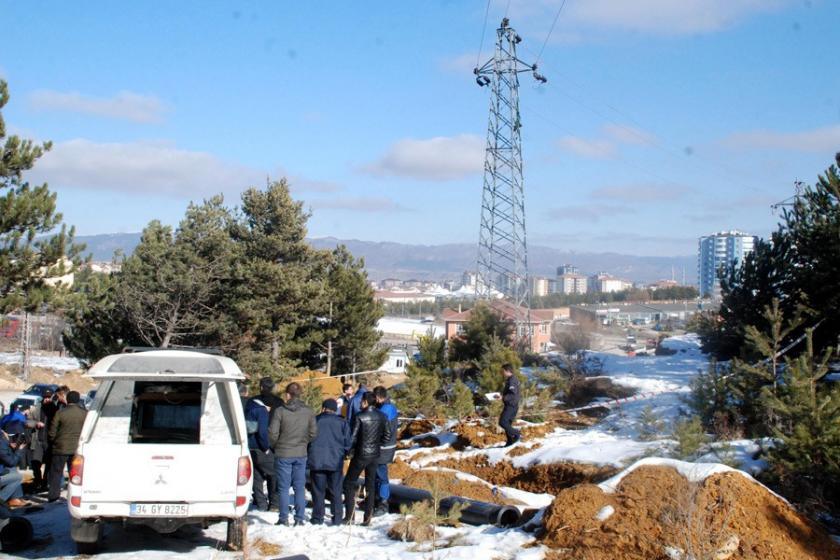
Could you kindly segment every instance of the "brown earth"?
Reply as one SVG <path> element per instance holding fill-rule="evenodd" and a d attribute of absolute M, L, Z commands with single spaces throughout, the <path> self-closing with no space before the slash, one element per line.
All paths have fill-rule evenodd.
<path fill-rule="evenodd" d="M 518 468 L 508 461 L 500 461 L 492 465 L 485 456 L 481 455 L 459 459 L 450 458 L 435 462 L 431 465 L 455 469 L 465 473 L 472 474 L 494 485 L 510 487 L 534 493 L 548 493 L 557 495 L 561 491 L 578 484 L 604 481 L 617 472 L 616 468 L 569 462 L 538 465 L 527 468 Z"/>
<path fill-rule="evenodd" d="M 417 470 L 410 466 L 411 465 L 398 457 L 395 461 L 388 466 L 388 473 L 389 479 L 403 479 L 415 472 Z"/>
<path fill-rule="evenodd" d="M 36 383 L 45 383 L 67 385 L 70 389 L 85 393 L 96 386 L 97 382 L 83 375 L 82 370 L 75 370 L 57 374 L 49 369 L 34 367 L 31 371 L 29 381 L 25 382 L 17 376 L 18 366 L 1 365 L 0 370 L 0 391 L 8 391 L 23 390 L 30 385 Z"/>
<path fill-rule="evenodd" d="M 426 419 L 415 419 L 407 422 L 400 432 L 398 436 L 400 440 L 407 439 L 423 434 L 435 431 L 436 427 L 434 423 Z"/>
<path fill-rule="evenodd" d="M 557 409 L 549 411 L 548 418 L 550 423 L 557 427 L 568 429 L 582 429 L 593 426 L 599 422 L 599 418 L 590 417 L 585 415 L 569 413 Z"/>
<path fill-rule="evenodd" d="M 252 555 L 255 553 L 262 557 L 269 558 L 276 557 L 282 551 L 282 547 L 280 545 L 258 538 L 250 546 L 250 551 Z"/>
<path fill-rule="evenodd" d="M 431 523 L 425 522 L 413 517 L 410 516 L 399 519 L 387 532 L 388 537 L 394 540 L 405 542 L 427 542 L 432 540 L 435 535 L 435 528 Z"/>
<path fill-rule="evenodd" d="M 542 443 L 537 442 L 531 445 L 514 447 L 506 454 L 510 457 L 516 457 L 521 456 L 536 450 L 542 447 Z"/>
<path fill-rule="evenodd" d="M 455 426 L 452 430 L 458 437 L 452 448 L 460 450 L 470 448 L 481 449 L 498 446 L 505 443 L 506 439 L 503 430 L 492 424 L 474 422 L 463 422 Z M 532 425 L 528 424 L 521 427 L 521 433 L 522 441 L 542 437 L 554 430 L 555 426 L 549 423 Z"/>
<path fill-rule="evenodd" d="M 583 484 L 560 492 L 545 514 L 543 543 L 554 549 L 545 557 L 550 560 L 667 560 L 666 547 L 683 550 L 685 557 L 721 560 L 829 560 L 840 556 L 840 548 L 818 527 L 764 487 L 736 473 L 722 473 L 711 476 L 701 483 L 692 484 L 672 468 L 661 466 L 645 466 L 632 471 L 620 483 L 615 494 L 606 494 L 593 484 Z M 602 522 L 594 517 L 605 505 L 611 505 L 616 511 Z"/>
<path fill-rule="evenodd" d="M 454 472 L 422 471 L 416 471 L 402 479 L 402 484 L 415 488 L 423 489 L 433 493 L 437 490 L 440 497 L 457 496 L 490 503 L 512 505 L 518 504 L 518 502 L 503 498 L 499 492 L 494 492 L 492 488 L 478 482 L 459 480 Z"/>

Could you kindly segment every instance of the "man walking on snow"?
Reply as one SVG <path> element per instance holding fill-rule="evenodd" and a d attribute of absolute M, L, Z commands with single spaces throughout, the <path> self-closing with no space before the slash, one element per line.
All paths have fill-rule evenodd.
<path fill-rule="evenodd" d="M 504 387 L 502 393 L 502 398 L 504 405 L 499 421 L 499 426 L 505 431 L 506 437 L 506 446 L 510 446 L 519 441 L 520 437 L 520 432 L 513 428 L 512 424 L 516 417 L 518 409 L 521 391 L 520 386 L 520 381 L 513 371 L 513 367 L 509 364 L 502 365 L 502 372 L 505 378 Z"/>

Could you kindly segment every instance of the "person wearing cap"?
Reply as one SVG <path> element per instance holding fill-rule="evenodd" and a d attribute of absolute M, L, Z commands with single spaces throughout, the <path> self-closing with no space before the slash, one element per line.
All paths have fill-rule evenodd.
<path fill-rule="evenodd" d="M 310 445 L 308 455 L 308 465 L 312 487 L 312 512 L 310 522 L 314 524 L 323 524 L 325 511 L 325 498 L 328 491 L 330 492 L 332 524 L 339 525 L 342 520 L 342 497 L 341 488 L 343 459 L 349 450 L 351 433 L 348 423 L 337 412 L 339 408 L 335 399 L 325 399 L 322 404 L 321 413 L 316 417 L 317 429 L 317 437 Z"/>
<path fill-rule="evenodd" d="M 271 407 L 264 402 L 262 395 L 249 398 L 245 404 L 244 411 L 248 433 L 248 442 L 253 468 L 253 484 L 252 491 L 254 507 L 261 511 L 279 511 L 279 495 L 277 491 L 277 480 L 273 450 L 270 445 L 268 433 Z M 269 392 L 273 389 L 273 383 Z"/>

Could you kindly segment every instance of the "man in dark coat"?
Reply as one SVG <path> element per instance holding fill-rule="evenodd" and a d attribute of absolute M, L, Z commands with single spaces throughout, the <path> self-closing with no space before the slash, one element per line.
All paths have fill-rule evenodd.
<path fill-rule="evenodd" d="M 373 393 L 367 392 L 361 400 L 361 411 L 354 415 L 351 437 L 351 448 L 352 458 L 343 485 L 345 506 L 344 523 L 348 524 L 352 523 L 355 506 L 356 487 L 360 474 L 364 471 L 366 496 L 363 525 L 369 525 L 373 515 L 375 496 L 375 477 L 382 446 L 386 444 L 391 439 L 390 430 L 390 425 L 385 415 L 375 408 L 376 399 Z"/>
<path fill-rule="evenodd" d="M 18 507 L 29 504 L 22 499 L 22 486 L 23 476 L 18 468 L 21 458 L 20 454 L 22 445 L 18 435 L 11 436 L 14 441 L 10 441 L 9 437 L 4 433 L 0 432 L 0 501 L 4 502 L 9 507 Z"/>
<path fill-rule="evenodd" d="M 256 432 L 251 433 L 249 428 L 248 441 L 253 467 L 253 502 L 256 508 L 262 511 L 271 510 L 279 511 L 277 487 L 277 480 L 274 457 L 269 440 L 269 415 L 270 407 L 263 402 L 261 396 L 248 399 L 245 406 L 245 415 L 246 423 L 256 423 Z"/>
<path fill-rule="evenodd" d="M 275 409 L 270 420 L 269 431 L 269 442 L 274 450 L 279 496 L 279 514 L 278 525 L 288 525 L 289 499 L 289 491 L 293 486 L 295 497 L 295 525 L 303 525 L 306 501 L 305 494 L 307 447 L 317 437 L 317 426 L 314 412 L 300 400 L 301 388 L 297 382 L 291 382 L 286 389 L 286 402 Z"/>
<path fill-rule="evenodd" d="M 332 521 L 334 526 L 342 522 L 341 501 L 341 484 L 343 460 L 350 448 L 350 429 L 346 421 L 337 413 L 338 409 L 336 399 L 326 399 L 322 405 L 321 413 L 316 418 L 318 433 L 316 439 L 310 444 L 308 460 L 312 489 L 312 508 L 311 523 L 322 524 L 324 520 L 326 492 L 330 489 Z"/>
<path fill-rule="evenodd" d="M 381 448 L 376 474 L 376 501 L 375 514 L 380 515 L 388 513 L 388 502 L 390 495 L 388 464 L 393 462 L 396 449 L 398 426 L 398 411 L 388 397 L 387 389 L 381 385 L 374 388 L 373 392 L 376 398 L 376 408 L 386 416 L 390 428 L 388 441 Z"/>
<path fill-rule="evenodd" d="M 49 442 L 52 456 L 49 473 L 49 484 L 48 501 L 55 502 L 60 496 L 62 478 L 65 466 L 69 469 L 71 460 L 76 451 L 78 443 L 87 412 L 80 403 L 80 394 L 76 391 L 69 391 L 66 395 L 67 406 L 59 410 L 55 415 L 49 429 Z"/>
<path fill-rule="evenodd" d="M 506 437 L 506 446 L 510 446 L 520 440 L 520 431 L 513 428 L 512 424 L 516 417 L 518 410 L 521 393 L 520 382 L 518 378 L 513 371 L 513 367 L 509 364 L 504 364 L 502 368 L 502 372 L 505 378 L 504 387 L 502 393 L 502 398 L 504 405 L 499 421 L 499 426 L 505 431 Z"/>
<path fill-rule="evenodd" d="M 347 404 L 347 411 L 345 416 L 347 421 L 352 428 L 354 416 L 360 412 L 362 408 L 363 396 L 369 392 L 364 383 L 360 383 L 358 388 Z"/>
<path fill-rule="evenodd" d="M 269 407 L 269 417 L 276 408 L 283 404 L 283 400 L 274 393 L 276 386 L 275 381 L 270 377 L 264 377 L 260 379 L 260 399 L 265 405 Z"/>

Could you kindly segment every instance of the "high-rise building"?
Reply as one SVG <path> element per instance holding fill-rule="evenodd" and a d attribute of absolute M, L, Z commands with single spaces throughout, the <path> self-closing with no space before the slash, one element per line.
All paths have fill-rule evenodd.
<path fill-rule="evenodd" d="M 578 267 L 570 264 L 564 264 L 557 267 L 557 276 L 560 276 L 568 274 L 579 274 Z"/>
<path fill-rule="evenodd" d="M 704 297 L 720 298 L 720 285 L 718 273 L 722 270 L 726 273 L 739 266 L 746 255 L 753 251 L 757 237 L 736 230 L 720 232 L 699 238 L 698 259 L 698 279 L 700 295 Z"/>

